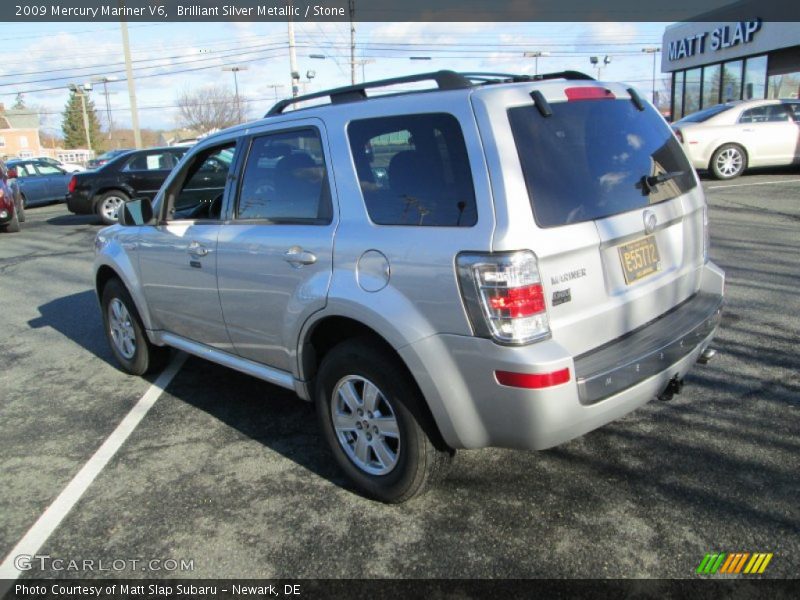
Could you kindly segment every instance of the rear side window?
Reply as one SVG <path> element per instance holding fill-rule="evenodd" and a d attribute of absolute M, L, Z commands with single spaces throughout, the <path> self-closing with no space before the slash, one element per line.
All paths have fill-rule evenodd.
<path fill-rule="evenodd" d="M 757 107 L 743 111 L 738 122 L 743 123 L 751 123 L 780 122 L 791 121 L 792 118 L 786 105 L 776 104 Z"/>
<path fill-rule="evenodd" d="M 320 225 L 330 223 L 332 219 L 332 203 L 320 134 L 316 129 L 309 128 L 268 134 L 253 139 L 245 166 L 237 210 L 237 218 L 264 220 L 277 223 L 291 223 Z"/>
<path fill-rule="evenodd" d="M 439 113 L 366 119 L 351 122 L 348 127 L 349 142 L 362 193 L 370 219 L 376 224 L 416 226 L 469 227 L 478 222 L 474 191 L 466 147 L 458 120 L 452 115 Z"/>
<path fill-rule="evenodd" d="M 533 105 L 512 108 L 507 111 L 536 221 L 540 227 L 552 227 L 597 219 L 640 208 L 679 196 L 696 186 L 692 169 L 671 130 L 650 106 L 640 112 L 630 100 L 599 99 L 556 103 L 551 103 L 552 115 L 544 118 Z M 645 178 L 665 174 L 673 176 L 654 186 L 646 184 Z"/>

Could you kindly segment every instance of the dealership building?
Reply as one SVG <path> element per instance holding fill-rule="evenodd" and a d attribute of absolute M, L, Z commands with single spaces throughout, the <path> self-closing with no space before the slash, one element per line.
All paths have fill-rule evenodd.
<path fill-rule="evenodd" d="M 800 23 L 768 21 L 759 17 L 757 3 L 753 3 L 753 16 L 741 21 L 725 22 L 684 22 L 669 26 L 664 33 L 662 47 L 662 72 L 671 74 L 672 80 L 671 114 L 673 121 L 703 108 L 731 100 L 774 98 L 798 98 L 800 91 Z"/>

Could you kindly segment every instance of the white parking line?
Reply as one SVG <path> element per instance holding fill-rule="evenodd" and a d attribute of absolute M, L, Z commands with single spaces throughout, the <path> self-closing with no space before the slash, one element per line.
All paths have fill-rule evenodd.
<path fill-rule="evenodd" d="M 0 595 L 0 599 L 4 596 L 12 581 L 18 578 L 24 571 L 17 567 L 17 558 L 22 555 L 32 556 L 36 554 L 138 425 L 160 396 L 186 360 L 185 353 L 179 353 L 123 419 L 117 427 L 5 558 L 0 566 L 0 581 Z"/>
<path fill-rule="evenodd" d="M 707 189 L 711 190 L 716 189 L 721 189 L 752 186 L 765 185 L 788 183 L 796 183 L 800 182 L 800 179 L 794 179 L 792 180 L 782 180 L 776 181 L 758 182 L 738 184 L 726 185 L 711 186 Z"/>

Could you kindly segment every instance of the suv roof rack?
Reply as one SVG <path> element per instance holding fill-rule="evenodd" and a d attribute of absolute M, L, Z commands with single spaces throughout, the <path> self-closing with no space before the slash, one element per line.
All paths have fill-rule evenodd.
<path fill-rule="evenodd" d="M 460 73 L 449 70 L 442 70 L 431 72 L 368 82 L 326 90 L 284 99 L 278 102 L 266 113 L 265 117 L 282 114 L 287 107 L 302 102 L 314 99 L 329 97 L 331 105 L 368 99 L 366 89 L 385 87 L 406 83 L 429 81 L 435 81 L 439 90 L 467 89 L 479 85 L 518 82 L 529 82 L 556 79 L 579 80 L 595 80 L 592 77 L 581 72 L 569 70 L 550 73 L 532 75 L 479 72 Z"/>
<path fill-rule="evenodd" d="M 329 97 L 331 104 L 335 104 L 367 99 L 366 90 L 372 88 L 385 87 L 398 84 L 428 81 L 436 81 L 439 90 L 466 89 L 472 87 L 471 81 L 456 72 L 448 70 L 442 70 L 435 72 L 431 72 L 368 82 L 342 87 L 284 99 L 275 104 L 265 116 L 281 114 L 286 107 L 296 103 L 318 98 Z"/>

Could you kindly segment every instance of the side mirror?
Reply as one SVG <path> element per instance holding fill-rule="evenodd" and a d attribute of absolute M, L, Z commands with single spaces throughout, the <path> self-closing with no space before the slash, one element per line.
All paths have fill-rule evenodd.
<path fill-rule="evenodd" d="M 124 203 L 119 213 L 118 221 L 120 225 L 127 226 L 136 226 L 148 224 L 153 218 L 153 210 L 151 202 L 148 198 L 143 197 L 129 200 Z"/>
<path fill-rule="evenodd" d="M 7 177 L 8 179 L 12 179 L 17 178 L 17 169 L 14 167 L 12 167 L 8 169 L 7 173 Z"/>

